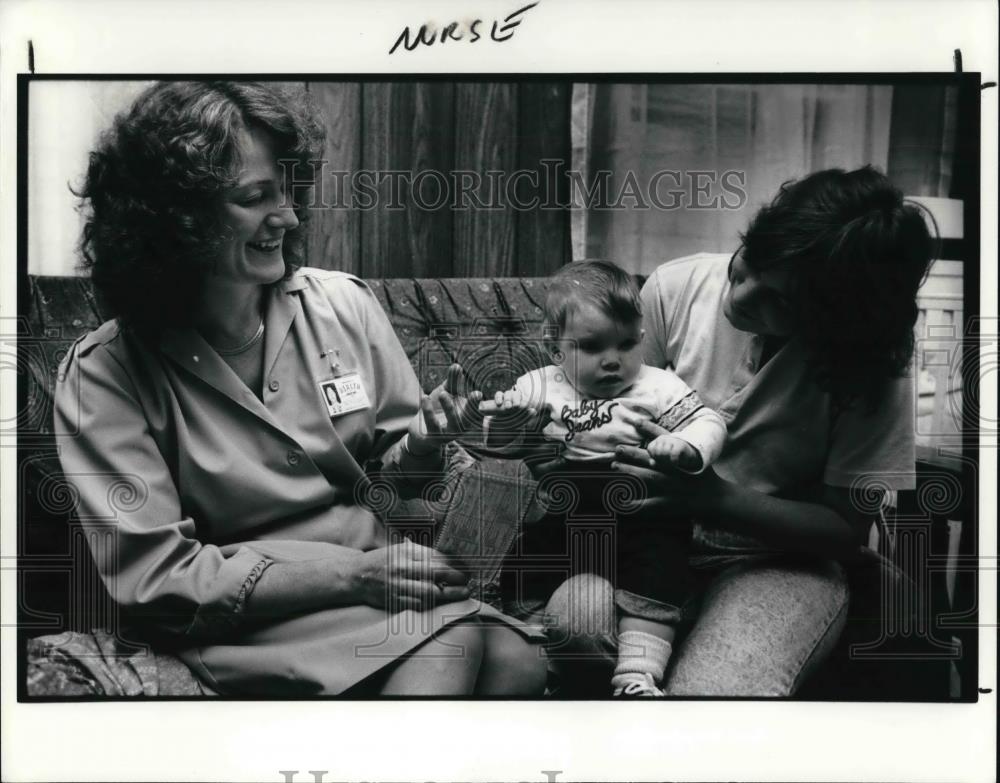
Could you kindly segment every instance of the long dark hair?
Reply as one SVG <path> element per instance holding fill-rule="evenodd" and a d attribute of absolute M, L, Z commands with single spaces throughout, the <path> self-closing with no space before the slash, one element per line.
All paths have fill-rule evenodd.
<path fill-rule="evenodd" d="M 144 91 L 128 110 L 119 115 L 91 153 L 85 181 L 79 191 L 86 219 L 81 243 L 82 267 L 88 270 L 105 311 L 141 333 L 156 333 L 163 327 L 187 324 L 223 235 L 219 205 L 222 192 L 234 183 L 234 165 L 238 157 L 237 138 L 242 129 L 260 128 L 271 136 L 278 159 L 303 163 L 295 168 L 296 184 L 308 179 L 322 148 L 323 133 L 300 93 L 255 83 L 182 81 L 158 83 Z M 286 277 L 300 265 L 305 209 L 291 191 L 293 206 L 302 226 L 285 234 Z"/>
<path fill-rule="evenodd" d="M 795 309 L 795 330 L 809 351 L 817 381 L 831 393 L 836 405 L 843 407 L 861 399 L 871 410 L 888 381 L 904 374 L 913 358 L 914 327 L 918 314 L 916 295 L 926 276 L 937 246 L 918 205 L 906 202 L 887 177 L 869 166 L 848 172 L 838 169 L 825 170 L 783 185 L 774 200 L 756 214 L 742 238 L 744 263 L 757 271 L 784 264 L 792 268 L 790 298 Z"/>

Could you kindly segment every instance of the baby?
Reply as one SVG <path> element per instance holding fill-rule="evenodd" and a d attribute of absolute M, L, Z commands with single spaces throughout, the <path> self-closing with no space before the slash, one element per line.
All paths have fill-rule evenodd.
<path fill-rule="evenodd" d="M 578 510 L 604 510 L 603 490 L 614 475 L 609 468 L 618 445 L 644 446 L 654 456 L 683 472 L 696 474 L 704 470 L 721 454 L 727 431 L 721 416 L 701 404 L 696 394 L 674 373 L 641 363 L 641 302 L 638 287 L 630 276 L 611 263 L 588 261 L 568 264 L 554 276 L 546 298 L 545 317 L 553 341 L 550 347 L 553 364 L 519 377 L 512 389 L 482 403 L 489 444 L 505 444 L 505 455 L 517 456 L 519 432 L 512 432 L 510 424 L 529 410 L 541 413 L 540 430 L 545 441 L 559 444 L 567 467 L 562 473 L 579 491 Z M 619 655 L 611 686 L 615 696 L 658 696 L 683 606 L 691 594 L 688 552 L 691 525 L 665 519 L 662 508 L 657 512 L 622 513 L 616 519 L 616 602 L 619 612 Z M 636 425 L 652 420 L 671 432 L 646 443 Z"/>

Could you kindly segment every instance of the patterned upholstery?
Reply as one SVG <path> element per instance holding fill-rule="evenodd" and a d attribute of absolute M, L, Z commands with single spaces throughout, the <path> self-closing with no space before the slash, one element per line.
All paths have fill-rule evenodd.
<path fill-rule="evenodd" d="M 462 364 L 475 387 L 489 394 L 510 387 L 518 376 L 544 363 L 542 309 L 548 283 L 547 279 L 397 279 L 369 282 L 389 318 L 425 390 L 429 390 L 443 381 L 445 369 L 455 360 Z"/>
<path fill-rule="evenodd" d="M 128 697 L 183 696 L 210 695 L 184 663 L 174 655 L 155 653 L 147 647 L 131 645 L 117 637 L 102 631 L 91 633 L 71 633 L 28 640 L 26 646 L 26 692 L 32 696 L 89 697 L 100 696 Z"/>

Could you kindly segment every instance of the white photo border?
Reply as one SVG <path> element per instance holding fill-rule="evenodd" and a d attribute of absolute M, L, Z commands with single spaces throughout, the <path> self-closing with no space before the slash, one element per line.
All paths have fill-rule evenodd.
<path fill-rule="evenodd" d="M 281 771 L 298 770 L 295 780 L 314 780 L 309 770 L 326 771 L 321 780 L 652 780 L 994 780 L 996 766 L 996 561 L 980 578 L 980 687 L 991 690 L 975 704 L 692 702 L 679 703 L 477 702 L 157 702 L 57 705 L 16 703 L 15 578 L 8 553 L 16 551 L 15 449 L 6 440 L 0 444 L 2 539 L 2 780 L 286 780 Z M 819 0 L 716 0 L 666 3 L 541 0 L 509 41 L 387 54 L 404 26 L 474 17 L 502 19 L 528 0 L 408 3 L 163 0 L 145 3 L 11 0 L 0 5 L 0 271 L 0 318 L 16 317 L 16 74 L 26 72 L 29 39 L 38 74 L 268 74 L 595 72 L 675 73 L 936 72 L 952 70 L 954 49 L 961 49 L 965 71 L 981 71 L 984 81 L 997 81 L 997 7 L 987 0 L 870 2 Z M 997 323 L 997 89 L 983 92 L 982 133 L 980 312 Z M 980 553 L 996 553 L 996 487 L 982 491 Z M 12 372 L 0 377 L 0 418 L 10 419 L 16 402 Z M 996 475 L 996 440 L 981 443 L 980 476 Z M 996 411 L 996 374 L 981 378 L 980 405 Z"/>

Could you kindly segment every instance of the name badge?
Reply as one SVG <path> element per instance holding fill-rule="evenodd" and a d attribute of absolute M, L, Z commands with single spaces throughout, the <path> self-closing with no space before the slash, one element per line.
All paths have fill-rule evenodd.
<path fill-rule="evenodd" d="M 358 372 L 350 372 L 332 379 L 320 382 L 319 387 L 327 406 L 328 412 L 331 417 L 336 417 L 360 410 L 370 408 L 370 403 Z"/>

